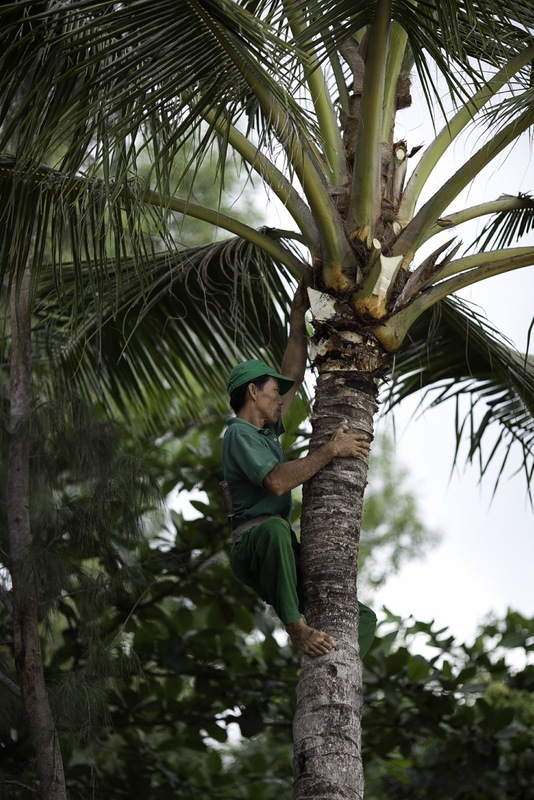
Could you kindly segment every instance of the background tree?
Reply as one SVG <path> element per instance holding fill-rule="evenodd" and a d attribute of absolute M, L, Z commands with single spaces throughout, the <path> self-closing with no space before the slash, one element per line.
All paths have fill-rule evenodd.
<path fill-rule="evenodd" d="M 107 716 L 107 689 L 117 675 L 129 669 L 129 653 L 117 631 L 106 631 L 105 612 L 109 606 L 125 609 L 137 599 L 143 579 L 139 564 L 130 558 L 142 532 L 143 516 L 159 499 L 156 483 L 144 463 L 118 446 L 117 429 L 112 423 L 95 421 L 86 406 L 75 398 L 69 401 L 43 404 L 32 415 L 27 431 L 31 455 L 31 506 L 28 510 L 31 543 L 25 549 L 25 563 L 15 570 L 13 552 L 8 539 L 6 482 L 2 481 L 1 521 L 0 536 L 2 558 L 1 595 L 5 603 L 0 681 L 16 700 L 6 701 L 2 721 L 2 738 L 12 767 L 1 784 L 21 787 L 21 795 L 36 793 L 34 773 L 38 775 L 41 797 L 66 794 L 62 756 L 77 738 L 84 742 Z M 31 668 L 41 672 L 42 684 L 25 687 L 23 681 L 31 681 L 33 673 L 21 668 L 17 624 L 13 625 L 15 588 L 22 596 L 21 604 L 30 601 L 36 606 L 34 620 L 40 650 L 30 653 Z M 6 472 L 6 441 L 2 438 L 2 474 Z M 51 739 L 54 743 L 54 758 L 46 750 Z M 31 714 L 24 696 L 24 688 L 30 694 Z M 47 710 L 48 718 L 43 718 L 42 707 Z"/>
<path fill-rule="evenodd" d="M 503 247 L 466 256 L 451 242 L 421 249 L 445 228 L 489 212 L 517 212 L 528 223 L 533 201 L 521 196 L 450 214 L 447 207 L 485 165 L 533 124 L 530 69 L 532 12 L 514 0 L 480 9 L 459 2 L 413 7 L 413 3 L 275 0 L 256 3 L 206 0 L 157 3 L 160 25 L 155 29 L 153 4 L 110 5 L 101 1 L 57 4 L 22 2 L 2 7 L 2 172 L 4 187 L 2 269 L 16 298 L 29 275 L 30 309 L 38 311 L 49 351 L 59 356 L 65 371 L 53 370 L 55 381 L 76 376 L 82 390 L 97 390 L 110 407 L 138 416 L 149 394 L 166 428 L 170 379 L 178 378 L 189 409 L 199 408 L 202 384 L 223 376 L 213 365 L 227 366 L 236 353 L 234 334 L 250 348 L 270 305 L 250 302 L 261 281 L 262 299 L 285 298 L 287 273 L 304 278 L 313 290 L 314 362 L 318 370 L 312 446 L 323 441 L 341 418 L 372 436 L 378 386 L 410 335 L 405 364 L 415 363 L 418 385 L 443 379 L 446 387 L 477 389 L 473 374 L 489 382 L 483 396 L 490 409 L 472 438 L 476 447 L 491 418 L 500 422 L 506 437 L 521 443 L 526 477 L 532 472 L 532 363 L 511 352 L 475 314 L 443 298 L 472 282 L 534 262 L 533 247 Z M 303 560 L 308 618 L 343 642 L 329 660 L 303 665 L 295 730 L 296 797 L 362 796 L 362 772 L 359 756 L 359 668 L 355 668 L 357 605 L 352 591 L 367 465 L 358 463 L 349 474 L 333 464 L 306 487 L 303 505 Z M 171 180 L 175 151 L 191 140 L 197 165 L 218 138 L 221 168 L 232 149 L 266 184 L 295 221 L 295 232 L 258 230 L 173 192 Z M 430 107 L 434 99 L 431 64 L 444 76 L 456 110 L 405 181 L 406 160 L 415 152 L 395 137 L 395 115 L 408 101 L 408 71 L 415 66 Z M 201 218 L 236 234 L 238 240 L 171 256 L 146 238 L 142 222 L 149 207 L 160 233 L 170 211 Z M 456 136 L 477 119 L 490 130 L 487 140 L 425 204 L 417 205 L 430 174 Z M 197 302 L 188 307 L 187 324 L 176 324 L 176 277 Z M 138 181 L 137 158 L 143 148 L 154 156 L 154 168 L 148 181 Z M 48 236 L 54 265 L 47 283 L 40 280 Z M 441 302 L 441 319 L 436 327 L 424 313 Z M 62 254 L 67 235 L 72 242 L 73 264 L 64 264 Z M 198 364 L 198 342 L 207 344 L 208 361 Z M 98 370 L 88 342 L 104 357 Z M 414 387 L 412 371 L 398 393 Z M 122 343 L 133 342 L 137 342 L 121 360 Z M 173 336 L 190 347 L 177 353 Z M 20 330 L 12 314 L 12 332 Z"/>
<path fill-rule="evenodd" d="M 152 216 L 136 222 L 104 198 L 97 191 L 80 176 L 65 194 L 49 165 L 69 156 L 69 148 L 79 146 L 79 127 L 56 139 L 66 109 L 42 97 L 41 111 L 48 115 L 48 134 L 40 128 L 29 130 L 16 113 L 32 102 L 33 79 L 51 66 L 39 32 L 34 39 L 39 51 L 28 56 L 27 69 L 16 77 L 15 101 L 6 105 L 1 120 L 3 170 L 0 181 L 3 198 L 16 204 L 4 214 L 0 269 L 7 292 L 2 299 L 3 338 L 1 343 L 4 365 L 8 364 L 10 388 L 8 410 L 9 448 L 5 455 L 8 464 L 7 475 L 5 564 L 9 574 L 2 594 L 12 618 L 17 687 L 33 738 L 43 796 L 60 800 L 67 796 L 56 719 L 65 712 L 53 708 L 44 673 L 40 630 L 46 617 L 44 597 L 58 597 L 58 586 L 43 587 L 39 541 L 39 524 L 29 511 L 36 504 L 37 482 L 32 483 L 31 460 L 37 457 L 32 427 L 35 423 L 35 385 L 40 396 L 64 400 L 71 389 L 67 382 L 60 386 L 48 364 L 58 340 L 52 345 L 46 330 L 31 337 L 35 326 L 36 286 L 43 295 L 49 280 L 55 285 L 57 274 L 42 271 L 43 262 L 54 263 L 74 259 L 74 275 L 78 275 L 79 260 L 93 247 L 96 260 L 113 250 L 120 263 L 124 247 L 136 262 L 161 250 L 161 230 L 179 227 L 177 222 Z M 202 175 L 196 174 L 195 193 L 223 206 L 226 193 L 220 180 L 202 181 Z M 98 371 L 97 382 L 111 383 L 112 408 L 117 411 L 123 404 L 120 383 L 111 369 L 107 379 Z M 83 279 L 89 278 L 90 286 L 84 285 L 78 298 L 84 306 L 86 291 L 89 297 L 107 289 L 97 277 L 98 290 L 92 281 L 89 255 Z M 207 238 L 204 223 L 189 226 L 183 243 L 191 246 Z M 100 344 L 120 358 L 121 345 L 112 329 Z M 184 173 L 189 157 L 185 147 L 168 178 Z M 95 167 L 90 141 L 81 152 L 82 160 Z M 34 180 L 39 174 L 49 184 L 36 192 Z M 137 395 L 144 404 L 147 386 L 137 383 Z M 93 508 L 93 514 L 103 514 L 100 526 L 110 522 L 105 510 Z M 197 380 L 191 388 L 191 396 L 201 396 L 201 384 Z M 106 448 L 90 455 L 95 459 L 109 456 Z M 8 46 L 4 57 L 12 65 L 13 50 Z M 182 401 L 185 416 L 190 416 L 184 391 Z M 225 186 L 231 185 L 231 170 L 227 171 Z M 150 167 L 141 161 L 140 176 Z M 90 386 L 85 400 L 92 401 Z M 88 234 L 92 244 L 81 242 Z M 40 314 L 47 328 L 47 314 Z M 54 558 L 62 557 L 54 550 Z"/>

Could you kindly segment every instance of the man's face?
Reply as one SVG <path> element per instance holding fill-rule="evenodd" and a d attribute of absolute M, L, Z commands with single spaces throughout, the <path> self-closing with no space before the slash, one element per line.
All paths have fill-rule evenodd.
<path fill-rule="evenodd" d="M 256 410 L 260 413 L 264 420 L 264 424 L 276 424 L 280 419 L 283 400 L 280 394 L 278 380 L 270 377 L 262 389 L 258 390 L 256 400 Z"/>

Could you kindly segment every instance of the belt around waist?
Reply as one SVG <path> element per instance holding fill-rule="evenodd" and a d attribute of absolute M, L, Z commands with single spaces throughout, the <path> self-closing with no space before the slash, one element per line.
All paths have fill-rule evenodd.
<path fill-rule="evenodd" d="M 244 533 L 248 532 L 253 526 L 260 524 L 270 519 L 277 518 L 283 518 L 279 515 L 262 515 L 245 521 L 232 531 L 232 542 L 235 543 L 237 537 Z"/>

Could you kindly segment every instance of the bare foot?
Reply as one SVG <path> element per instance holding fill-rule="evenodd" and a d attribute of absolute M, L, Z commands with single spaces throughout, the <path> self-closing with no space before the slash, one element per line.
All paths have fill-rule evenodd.
<path fill-rule="evenodd" d="M 307 625 L 302 618 L 294 623 L 290 623 L 285 626 L 293 645 L 306 655 L 311 656 L 319 656 L 327 653 L 336 646 L 336 642 L 332 637 L 320 630 L 315 629 Z"/>

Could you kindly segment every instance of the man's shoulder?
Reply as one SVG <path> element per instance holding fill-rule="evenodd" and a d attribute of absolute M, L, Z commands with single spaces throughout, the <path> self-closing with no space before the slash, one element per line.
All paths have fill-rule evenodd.
<path fill-rule="evenodd" d="M 262 437 L 268 435 L 277 437 L 282 434 L 284 430 L 282 422 L 272 425 L 270 424 L 260 428 L 249 422 L 238 417 L 234 417 L 228 420 L 227 428 L 224 435 L 224 439 L 228 440 L 236 437 L 247 436 L 251 438 Z"/>
<path fill-rule="evenodd" d="M 257 443 L 259 439 L 258 428 L 252 424 L 238 418 L 233 418 L 228 421 L 228 426 L 223 436 L 222 449 L 223 462 L 245 448 L 248 450 L 257 447 Z"/>
<path fill-rule="evenodd" d="M 245 420 L 238 416 L 234 416 L 227 420 L 228 431 L 235 427 L 240 428 L 238 427 L 244 426 L 245 428 L 249 427 L 253 429 L 257 429 L 256 426 L 246 420 Z"/>
<path fill-rule="evenodd" d="M 227 424 L 227 428 L 224 435 L 224 438 L 233 438 L 234 436 L 249 435 L 255 435 L 261 430 L 251 423 L 238 417 L 234 417 L 229 419 Z"/>
<path fill-rule="evenodd" d="M 246 420 L 236 417 L 232 417 L 228 422 L 228 426 L 224 432 L 223 443 L 223 451 L 239 446 L 239 443 L 246 447 L 263 448 L 267 440 L 278 441 L 278 437 L 284 430 L 282 424 L 272 425 L 267 425 L 263 428 L 259 428 Z"/>

